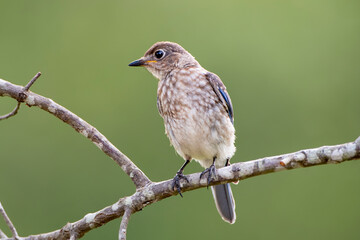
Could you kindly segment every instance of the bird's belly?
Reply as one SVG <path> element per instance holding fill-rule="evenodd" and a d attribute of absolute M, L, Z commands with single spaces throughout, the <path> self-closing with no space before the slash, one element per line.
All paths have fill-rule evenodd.
<path fill-rule="evenodd" d="M 189 114 L 187 118 L 180 119 L 168 118 L 170 119 L 165 119 L 166 131 L 170 141 L 178 153 L 180 155 L 185 159 L 191 158 L 196 160 L 204 167 L 209 167 L 212 163 L 214 157 L 217 157 L 216 165 L 220 166 L 224 166 L 226 159 L 232 157 L 235 151 L 234 141 L 235 139 L 234 128 L 229 119 L 217 119 L 214 117 L 210 117 L 205 114 L 192 113 L 194 114 Z"/>

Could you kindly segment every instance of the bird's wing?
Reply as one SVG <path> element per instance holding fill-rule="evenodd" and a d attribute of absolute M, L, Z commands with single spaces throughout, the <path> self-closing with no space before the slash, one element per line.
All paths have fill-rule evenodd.
<path fill-rule="evenodd" d="M 234 122 L 234 118 L 233 109 L 230 97 L 226 90 L 226 88 L 219 77 L 216 74 L 209 72 L 205 74 L 207 80 L 208 80 L 212 87 L 214 91 L 218 97 L 227 112 L 230 119 L 233 124 Z"/>

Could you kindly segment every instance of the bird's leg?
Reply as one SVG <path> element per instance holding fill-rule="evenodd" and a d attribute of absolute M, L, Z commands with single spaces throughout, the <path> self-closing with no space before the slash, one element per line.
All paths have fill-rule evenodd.
<path fill-rule="evenodd" d="M 216 170 L 215 166 L 216 156 L 213 157 L 213 162 L 210 166 L 210 167 L 206 169 L 201 173 L 200 178 L 201 180 L 202 176 L 203 176 L 207 173 L 208 173 L 207 184 L 207 189 L 212 180 L 214 174 L 215 176 L 216 174 Z"/>
<path fill-rule="evenodd" d="M 181 191 L 180 180 L 183 179 L 185 179 L 189 184 L 189 181 L 187 177 L 183 175 L 183 171 L 186 166 L 186 165 L 191 161 L 187 159 L 185 163 L 182 166 L 177 172 L 173 180 L 172 187 L 172 189 L 174 189 L 176 188 L 180 196 L 183 197 Z"/>
<path fill-rule="evenodd" d="M 228 157 L 226 160 L 225 167 L 232 165 L 230 164 L 230 160 Z M 239 181 L 238 179 L 237 181 L 233 182 L 232 183 L 236 185 L 240 182 Z"/>

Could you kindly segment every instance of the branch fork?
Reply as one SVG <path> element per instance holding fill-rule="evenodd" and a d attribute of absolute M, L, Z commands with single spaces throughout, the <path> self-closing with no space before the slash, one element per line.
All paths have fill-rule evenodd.
<path fill-rule="evenodd" d="M 3 120 L 11 117 L 17 114 L 17 113 L 20 108 L 21 103 L 25 101 L 27 97 L 27 93 L 25 92 L 28 92 L 30 88 L 41 75 L 41 72 L 38 72 L 28 83 L 23 89 L 23 91 L 18 93 L 18 98 L 15 99 L 18 101 L 17 105 L 14 109 L 14 110 L 9 113 L 2 116 L 0 116 L 0 120 Z"/>

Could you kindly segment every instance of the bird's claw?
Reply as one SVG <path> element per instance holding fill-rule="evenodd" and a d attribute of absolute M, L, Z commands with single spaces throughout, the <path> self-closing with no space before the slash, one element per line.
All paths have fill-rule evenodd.
<path fill-rule="evenodd" d="M 209 168 L 205 169 L 200 175 L 200 179 L 207 173 L 208 173 L 207 182 L 207 189 L 209 185 L 212 182 L 213 178 L 216 174 L 216 169 L 213 163 Z"/>
<path fill-rule="evenodd" d="M 182 192 L 181 194 L 181 189 L 180 180 L 183 179 L 187 181 L 189 184 L 189 181 L 187 177 L 180 172 L 177 172 L 174 178 L 173 177 L 172 189 L 175 190 L 175 187 L 181 197 L 183 197 Z"/>

